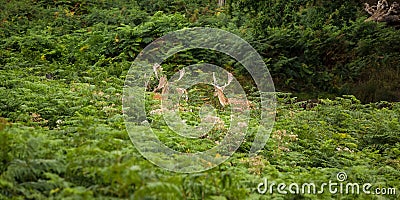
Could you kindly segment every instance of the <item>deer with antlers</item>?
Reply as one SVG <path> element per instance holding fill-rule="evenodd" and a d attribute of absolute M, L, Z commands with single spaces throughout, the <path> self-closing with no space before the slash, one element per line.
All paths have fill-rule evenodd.
<path fill-rule="evenodd" d="M 163 68 L 162 70 L 162 66 L 157 63 L 153 65 L 153 70 L 155 74 L 155 75 L 159 82 L 157 87 L 152 91 L 155 92 L 161 89 L 162 89 L 161 93 L 162 95 L 167 93 L 168 91 L 168 81 L 166 76 L 165 75 L 161 75 Z M 187 99 L 187 90 L 184 88 L 176 88 L 177 91 L 180 97 L 184 94 L 186 94 L 186 101 Z M 185 69 L 183 67 L 183 69 L 179 71 L 179 77 L 177 81 L 181 80 L 183 77 L 185 73 Z M 160 99 L 158 100 L 161 100 L 161 97 L 157 96 L 155 97 Z M 147 82 L 145 87 L 147 88 L 148 83 Z"/>
<path fill-rule="evenodd" d="M 238 105 L 244 107 L 253 107 L 253 105 L 250 101 L 236 98 L 227 98 L 223 92 L 226 87 L 231 83 L 233 79 L 233 75 L 232 74 L 228 72 L 227 74 L 228 76 L 228 81 L 223 86 L 219 86 L 217 83 L 215 76 L 215 73 L 213 73 L 213 78 L 214 84 L 213 82 L 214 90 L 214 96 L 217 96 L 220 103 L 224 108 L 227 105 Z"/>
<path fill-rule="evenodd" d="M 230 85 L 234 78 L 232 74 L 228 72 L 227 74 L 228 78 L 227 82 L 223 86 L 219 86 L 217 83 L 216 76 L 215 78 L 215 73 L 213 73 L 213 82 L 212 86 L 214 87 L 214 94 L 218 99 L 222 107 L 224 107 L 228 105 L 234 105 L 247 108 L 249 107 L 253 107 L 253 105 L 250 101 L 237 98 L 227 98 L 224 93 L 225 88 L 229 85 Z M 157 87 L 153 90 L 153 92 L 157 92 L 158 90 L 162 90 L 160 96 L 156 96 L 157 99 L 161 100 L 161 96 L 168 93 L 168 81 L 166 76 L 165 75 L 161 75 L 162 73 L 162 68 L 159 64 L 155 63 L 153 67 L 153 70 L 159 82 Z M 184 88 L 176 88 L 177 91 L 181 98 L 182 94 L 186 94 L 186 100 L 188 100 L 187 94 L 188 94 L 186 89 Z M 179 71 L 179 77 L 177 81 L 181 80 L 184 76 L 185 74 L 185 70 L 183 69 Z"/>

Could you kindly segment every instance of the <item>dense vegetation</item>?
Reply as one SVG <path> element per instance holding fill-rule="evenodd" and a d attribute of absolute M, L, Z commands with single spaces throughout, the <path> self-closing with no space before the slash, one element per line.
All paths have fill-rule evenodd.
<path fill-rule="evenodd" d="M 341 1 L 297 0 L 285 1 L 227 0 L 224 7 L 218 7 L 216 1 L 194 0 L 119 0 L 83 0 L 23 0 L 19 1 L 1 0 L 0 5 L 0 199 L 83 199 L 100 198 L 169 199 L 271 199 L 398 199 L 400 194 L 400 104 L 392 101 L 400 101 L 400 35 L 398 30 L 383 23 L 363 22 L 368 17 L 362 10 L 362 1 Z M 253 45 L 266 62 L 279 92 L 276 124 L 266 147 L 255 157 L 247 157 L 252 135 L 227 162 L 214 169 L 199 174 L 176 174 L 156 167 L 141 156 L 133 146 L 125 129 L 121 98 L 125 77 L 135 56 L 152 41 L 170 31 L 199 26 L 220 28 L 235 33 Z M 322 183 L 336 180 L 336 174 L 344 170 L 348 175 L 348 181 L 354 183 L 370 183 L 375 187 L 397 188 L 397 195 L 335 194 L 326 193 L 316 195 L 272 194 L 258 195 L 257 186 L 265 178 L 278 182 Z M 181 53 L 164 63 L 163 67 L 169 76 L 178 70 L 175 66 L 182 66 L 200 62 L 207 62 L 222 66 L 234 74 L 251 97 L 253 86 L 244 68 L 239 64 L 215 52 L 189 51 Z M 186 152 L 207 148 L 219 137 L 213 135 L 204 142 L 190 142 L 172 137 L 162 119 L 156 115 L 152 117 L 154 130 L 173 148 Z M 153 99 L 147 109 L 151 109 L 160 102 Z M 187 112 L 187 119 L 196 120 L 198 116 Z M 193 98 L 202 94 L 188 91 Z M 317 98 L 306 102 L 304 98 Z"/>

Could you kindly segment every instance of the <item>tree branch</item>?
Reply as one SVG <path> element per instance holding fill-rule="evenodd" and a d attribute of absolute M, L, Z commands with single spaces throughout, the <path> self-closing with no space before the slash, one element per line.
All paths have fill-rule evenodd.
<path fill-rule="evenodd" d="M 367 19 L 365 21 L 386 22 L 390 24 L 400 24 L 400 7 L 398 3 L 394 1 L 389 7 L 389 3 L 385 0 L 379 0 L 376 6 L 371 6 L 367 3 L 364 4 L 364 10 L 370 14 L 371 16 Z"/>

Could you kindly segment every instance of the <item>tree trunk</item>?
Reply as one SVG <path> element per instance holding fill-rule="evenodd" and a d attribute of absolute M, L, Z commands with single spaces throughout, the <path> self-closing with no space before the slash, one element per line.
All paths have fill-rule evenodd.
<path fill-rule="evenodd" d="M 225 0 L 218 0 L 218 6 L 221 7 L 225 5 Z"/>

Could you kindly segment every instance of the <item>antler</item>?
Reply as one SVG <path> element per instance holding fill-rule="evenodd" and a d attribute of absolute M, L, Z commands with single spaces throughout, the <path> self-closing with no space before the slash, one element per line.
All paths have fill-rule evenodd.
<path fill-rule="evenodd" d="M 218 86 L 217 83 L 215 76 L 215 73 L 213 73 L 213 78 L 214 84 L 213 84 L 215 91 L 214 95 L 218 97 L 220 103 L 224 108 L 224 106 L 229 104 L 229 99 L 224 95 L 223 90 L 230 84 L 233 79 L 233 75 L 230 73 L 228 73 L 228 82 L 222 86 Z"/>
<path fill-rule="evenodd" d="M 161 65 L 157 63 L 156 62 L 153 66 L 153 70 L 155 74 L 157 79 L 160 79 L 159 75 L 162 71 L 163 70 Z"/>
<path fill-rule="evenodd" d="M 225 84 L 224 85 L 222 88 L 224 91 L 225 87 L 226 87 L 230 84 L 233 79 L 233 75 L 232 74 L 228 72 L 228 82 Z"/>
<path fill-rule="evenodd" d="M 367 3 L 364 3 L 364 10 L 366 11 L 371 15 L 373 15 L 376 11 L 377 6 L 371 6 Z"/>
<path fill-rule="evenodd" d="M 398 14 L 399 9 L 400 7 L 398 3 L 397 2 L 393 2 L 389 9 L 387 14 Z"/>
<path fill-rule="evenodd" d="M 179 71 L 179 77 L 177 81 L 181 80 L 185 74 L 185 68 L 184 68 L 180 70 Z"/>
<path fill-rule="evenodd" d="M 179 95 L 179 100 L 183 94 L 187 95 L 185 97 L 186 102 L 188 99 L 188 93 L 186 89 L 184 88 L 176 88 L 177 91 Z M 177 81 L 181 80 L 185 74 L 185 68 L 184 68 L 180 70 L 179 71 L 179 77 Z"/>
<path fill-rule="evenodd" d="M 217 82 L 215 77 L 215 73 L 213 71 L 213 79 L 214 83 L 213 85 L 214 87 L 218 87 L 222 89 L 226 89 L 224 88 L 226 87 L 231 83 L 233 79 L 233 75 L 230 73 L 229 72 L 227 73 L 228 77 L 228 82 L 221 87 L 217 85 Z"/>
<path fill-rule="evenodd" d="M 159 90 L 159 89 L 163 89 L 162 92 L 166 91 L 168 88 L 167 89 L 168 82 L 167 77 L 165 75 L 161 75 L 161 73 L 163 69 L 161 65 L 157 63 L 156 62 L 153 66 L 153 70 L 156 76 L 156 77 L 159 81 L 158 86 L 152 91 L 155 92 Z"/>
<path fill-rule="evenodd" d="M 364 4 L 364 10 L 368 12 L 371 16 L 367 19 L 365 21 L 387 22 L 392 22 L 390 23 L 396 22 L 396 23 L 400 22 L 400 14 L 399 16 L 400 7 L 398 3 L 394 1 L 389 7 L 387 0 L 379 0 L 376 6 L 371 6 L 367 3 Z"/>

